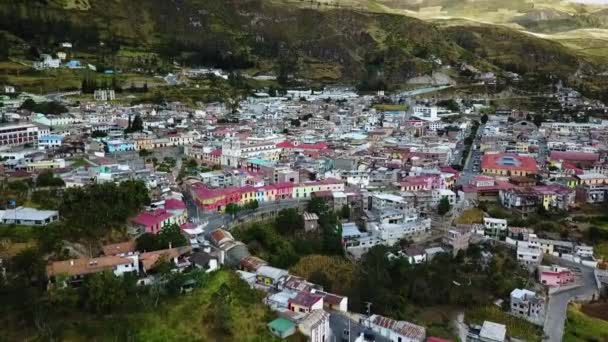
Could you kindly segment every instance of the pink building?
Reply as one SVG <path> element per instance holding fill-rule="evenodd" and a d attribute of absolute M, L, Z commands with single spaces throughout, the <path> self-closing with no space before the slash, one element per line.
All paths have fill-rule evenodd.
<path fill-rule="evenodd" d="M 144 211 L 134 218 L 132 220 L 133 225 L 138 229 L 138 233 L 143 233 L 158 234 L 164 226 L 172 223 L 170 219 L 174 216 L 166 210 L 161 208 L 149 211 Z"/>
<path fill-rule="evenodd" d="M 561 286 L 571 284 L 574 280 L 574 275 L 570 269 L 558 266 L 557 265 L 547 266 L 540 265 L 538 268 L 539 280 L 542 284 L 550 287 L 557 286 Z"/>

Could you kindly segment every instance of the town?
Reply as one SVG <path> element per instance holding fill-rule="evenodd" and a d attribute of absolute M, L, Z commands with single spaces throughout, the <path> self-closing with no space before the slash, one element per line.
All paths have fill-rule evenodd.
<path fill-rule="evenodd" d="M 111 87 L 94 89 L 90 98 L 79 93 L 30 94 L 6 84 L 1 99 L 0 141 L 3 179 L 1 195 L 6 207 L 0 213 L 3 235 L 1 259 L 3 287 L 24 277 L 26 283 L 39 283 L 56 296 L 67 296 L 71 288 L 85 291 L 84 305 L 97 313 L 112 313 L 131 292 L 116 295 L 121 278 L 130 279 L 158 302 L 161 290 L 183 299 L 227 276 L 246 285 L 259 306 L 271 313 L 260 315 L 269 338 L 288 339 L 293 335 L 312 341 L 562 341 L 570 315 L 607 310 L 608 289 L 608 121 L 598 116 L 608 108 L 561 84 L 544 97 L 572 117 L 495 106 L 487 97 L 449 95 L 449 84 L 393 93 L 360 93 L 344 86 L 319 89 L 257 89 L 232 106 L 222 102 L 200 102 L 195 106 L 177 102 L 129 104 L 119 100 Z M 234 77 L 220 69 L 189 70 L 190 77 Z M 45 55 L 35 68 L 60 68 L 62 61 Z M 497 83 L 497 75 L 485 73 L 477 81 L 490 85 Z M 221 297 L 212 310 L 231 310 Z M 171 85 L 188 76 L 168 76 L 166 82 Z M 88 68 L 69 61 L 66 68 Z M 435 306 L 435 317 L 424 310 Z M 218 322 L 220 331 L 231 329 Z"/>

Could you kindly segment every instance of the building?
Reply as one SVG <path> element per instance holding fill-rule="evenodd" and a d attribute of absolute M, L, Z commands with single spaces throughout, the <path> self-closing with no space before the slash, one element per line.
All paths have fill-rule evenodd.
<path fill-rule="evenodd" d="M 471 236 L 470 229 L 450 229 L 443 238 L 442 243 L 447 246 L 451 248 L 454 256 L 458 254 L 459 251 L 466 251 L 468 248 Z"/>
<path fill-rule="evenodd" d="M 268 328 L 272 334 L 282 339 L 284 339 L 292 335 L 296 332 L 296 324 L 292 321 L 281 317 L 274 320 L 267 324 Z"/>
<path fill-rule="evenodd" d="M 308 342 L 326 342 L 330 341 L 331 332 L 330 329 L 329 314 L 323 310 L 314 310 L 307 315 L 303 320 L 299 322 L 298 326 L 298 330 L 303 334 L 308 337 Z"/>
<path fill-rule="evenodd" d="M 470 329 L 467 335 L 467 342 L 502 342 L 506 341 L 506 327 L 505 325 L 492 322 L 488 321 L 484 321 L 483 325 L 479 328 L 474 328 Z"/>
<path fill-rule="evenodd" d="M 0 126 L 0 146 L 11 146 L 32 145 L 36 145 L 38 141 L 39 131 L 38 126 L 31 124 L 5 124 Z"/>
<path fill-rule="evenodd" d="M 425 342 L 426 332 L 425 328 L 406 321 L 397 321 L 389 318 L 374 314 L 369 317 L 369 319 L 363 321 L 363 325 L 369 328 L 377 334 L 390 340 L 390 341 L 405 342 Z"/>
<path fill-rule="evenodd" d="M 575 278 L 573 273 L 569 268 L 562 267 L 555 265 L 549 266 L 539 265 L 538 269 L 539 281 L 542 284 L 551 287 L 561 286 L 568 285 L 573 283 Z"/>
<path fill-rule="evenodd" d="M 144 233 L 151 234 L 159 234 L 163 227 L 164 227 L 174 223 L 178 224 L 181 223 L 174 219 L 174 215 L 166 210 L 161 208 L 150 210 L 141 212 L 139 215 L 132 219 L 133 229 L 129 232 L 133 235 L 140 235 Z"/>
<path fill-rule="evenodd" d="M 116 96 L 115 95 L 115 91 L 112 89 L 99 89 L 94 91 L 94 99 L 97 101 L 111 101 L 115 100 Z"/>
<path fill-rule="evenodd" d="M 58 211 L 50 210 L 41 210 L 25 207 L 16 207 L 18 208 L 0 211 L 0 215 L 2 224 L 12 224 L 32 226 L 44 226 L 56 221 L 59 219 L 59 215 Z"/>
<path fill-rule="evenodd" d="M 438 111 L 438 107 L 433 106 L 429 107 L 425 106 L 414 106 L 413 108 L 413 112 L 412 116 L 425 121 L 437 121 L 439 120 Z"/>
<path fill-rule="evenodd" d="M 545 312 L 545 299 L 534 292 L 524 289 L 514 289 L 510 295 L 510 312 L 514 315 L 521 317 L 529 321 L 537 324 L 541 324 L 544 322 Z"/>
<path fill-rule="evenodd" d="M 497 239 L 503 239 L 507 234 L 507 219 L 485 218 L 483 219 L 484 225 L 484 235 Z"/>
<path fill-rule="evenodd" d="M 256 275 L 256 283 L 267 286 L 276 286 L 282 278 L 288 276 L 288 272 L 285 270 L 277 268 L 270 266 L 262 265 L 255 271 Z"/>
<path fill-rule="evenodd" d="M 319 217 L 314 213 L 310 213 L 306 212 L 303 214 L 304 226 L 306 232 L 318 230 L 318 223 Z"/>
<path fill-rule="evenodd" d="M 104 141 L 105 147 L 106 152 L 111 153 L 117 153 L 130 151 L 134 151 L 136 150 L 135 145 L 133 142 L 122 139 L 112 139 L 114 140 L 110 140 Z"/>
<path fill-rule="evenodd" d="M 64 137 L 59 135 L 45 135 L 47 136 L 42 136 L 38 137 L 38 147 L 41 149 L 51 149 L 61 147 L 64 139 Z"/>
<path fill-rule="evenodd" d="M 543 254 L 542 250 L 536 246 L 524 242 L 517 245 L 517 259 L 521 264 L 526 266 L 530 268 L 535 268 L 541 263 Z"/>
<path fill-rule="evenodd" d="M 295 297 L 288 300 L 288 309 L 294 312 L 301 313 L 309 313 L 316 310 L 323 310 L 323 297 L 312 293 L 306 292 L 299 292 Z"/>
<path fill-rule="evenodd" d="M 507 154 L 503 153 L 489 154 L 486 153 L 482 158 L 481 163 L 481 168 L 483 173 L 488 175 L 507 176 L 507 177 L 514 176 L 526 176 L 538 173 L 538 167 L 534 158 L 527 156 L 515 154 Z"/>
<path fill-rule="evenodd" d="M 116 255 L 108 256 L 103 256 L 96 258 L 83 258 L 60 261 L 53 262 L 47 266 L 46 271 L 49 281 L 53 282 L 62 287 L 69 285 L 77 285 L 83 282 L 86 276 L 97 273 L 106 272 L 111 272 L 117 276 L 121 276 L 127 273 L 138 273 L 139 256 L 136 254 L 125 256 L 120 256 Z"/>

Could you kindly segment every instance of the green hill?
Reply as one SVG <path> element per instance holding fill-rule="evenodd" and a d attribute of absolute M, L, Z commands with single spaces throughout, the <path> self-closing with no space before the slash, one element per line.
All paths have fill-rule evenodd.
<path fill-rule="evenodd" d="M 402 83 L 410 77 L 428 73 L 438 66 L 433 63 L 434 57 L 446 62 L 466 62 L 484 70 L 508 70 L 547 78 L 552 74 L 568 81 L 575 74 L 596 74 L 599 67 L 594 60 L 577 54 L 561 45 L 506 28 L 484 25 L 440 25 L 401 15 L 348 8 L 330 7 L 313 2 L 292 2 L 264 0 L 24 0 L 0 0 L 0 28 L 16 38 L 11 54 L 20 41 L 39 47 L 44 51 L 64 41 L 73 42 L 75 50 L 102 65 L 131 65 L 141 61 L 142 54 L 151 54 L 160 60 L 175 60 L 188 65 L 213 65 L 224 68 L 248 69 L 253 72 L 280 72 L 318 81 L 346 81 L 352 83 L 366 82 L 369 88 Z M 590 91 L 598 91 L 597 81 L 588 86 L 587 81 L 571 80 L 575 83 L 585 83 L 584 88 Z M 152 57 L 143 57 L 147 63 Z"/>

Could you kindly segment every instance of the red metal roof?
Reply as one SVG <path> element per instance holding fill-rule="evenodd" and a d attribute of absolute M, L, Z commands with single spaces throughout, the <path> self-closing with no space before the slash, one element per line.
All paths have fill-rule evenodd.
<path fill-rule="evenodd" d="M 164 209 L 159 208 L 152 211 L 146 211 L 142 212 L 136 217 L 131 221 L 137 224 L 149 227 L 157 225 L 161 223 L 172 216 L 172 214 L 168 212 Z"/>
<path fill-rule="evenodd" d="M 550 156 L 550 160 L 558 160 L 574 162 L 580 161 L 589 162 L 594 162 L 599 159 L 599 155 L 596 153 L 579 152 L 573 151 L 575 152 L 569 151 L 551 151 Z"/>
<path fill-rule="evenodd" d="M 482 158 L 481 165 L 482 169 L 489 169 L 512 170 L 532 171 L 533 172 L 538 170 L 536 161 L 532 157 L 515 154 L 497 153 L 499 154 L 485 154 Z"/>

